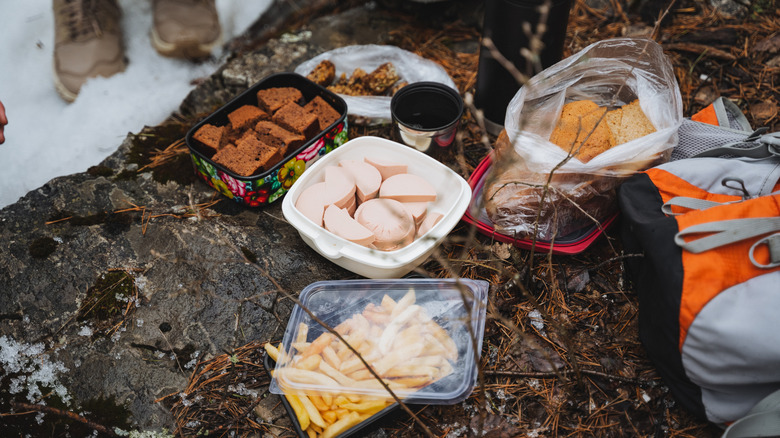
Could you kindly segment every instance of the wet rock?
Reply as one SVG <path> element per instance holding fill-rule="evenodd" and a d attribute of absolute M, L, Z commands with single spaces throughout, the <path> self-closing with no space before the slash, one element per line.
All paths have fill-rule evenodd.
<path fill-rule="evenodd" d="M 710 5 L 720 14 L 728 18 L 735 18 L 740 19 L 745 17 L 749 10 L 749 3 L 743 2 L 739 0 L 709 0 Z"/>
<path fill-rule="evenodd" d="M 77 412 L 91 399 L 113 400 L 119 410 L 126 410 L 133 428 L 144 430 L 172 430 L 176 427 L 169 408 L 177 393 L 185 388 L 195 365 L 253 341 L 280 340 L 293 305 L 290 298 L 314 281 L 356 278 L 353 274 L 334 265 L 306 246 L 292 227 L 283 220 L 280 200 L 263 209 L 242 208 L 195 178 L 187 159 L 174 171 L 187 175 L 161 175 L 162 170 L 146 168 L 138 161 L 140 134 L 129 134 L 97 170 L 56 178 L 0 211 L 0 338 L 26 344 L 40 343 L 67 372 L 56 372 L 51 376 L 66 389 L 72 400 L 64 408 Z M 360 6 L 309 20 L 299 28 L 290 28 L 254 49 L 238 52 L 211 76 L 199 82 L 170 120 L 200 120 L 265 76 L 290 70 L 312 56 L 342 45 L 390 42 L 391 30 L 405 24 L 401 15 L 377 11 L 377 4 L 360 2 Z M 104 320 L 81 320 L 90 289 L 102 278 L 121 271 L 132 279 L 124 299 L 109 306 Z M 280 425 L 271 433 L 289 431 L 289 424 L 276 395 L 266 394 L 254 413 L 263 421 Z M 469 5 L 473 2 L 448 1 L 448 11 L 457 11 L 456 4 Z M 0 385 L 8 385 L 11 377 L 0 368 Z M 6 406 L 12 396 L 3 388 L 0 405 Z M 148 150 L 160 150 L 171 142 L 148 146 Z M 468 20 L 474 20 L 474 8 L 463 7 L 470 14 Z"/>
<path fill-rule="evenodd" d="M 86 401 L 99 396 L 112 399 L 129 412 L 133 426 L 140 429 L 173 429 L 175 424 L 168 408 L 155 400 L 185 388 L 195 359 L 203 361 L 254 340 L 280 340 L 292 305 L 289 299 L 313 281 L 354 278 L 352 274 L 332 264 L 307 247 L 283 219 L 279 201 L 262 210 L 231 207 L 228 198 L 192 217 L 185 214 L 214 199 L 214 191 L 197 179 L 185 184 L 174 181 L 160 182 L 153 170 L 138 173 L 139 165 L 132 161 L 135 136 L 131 133 L 99 167 L 105 170 L 56 178 L 0 211 L 0 333 L 23 344 L 41 343 L 68 372 L 56 375 L 73 399 L 68 408 L 77 412 Z M 324 17 L 307 23 L 314 31 L 288 33 L 298 38 L 278 37 L 254 51 L 234 57 L 194 89 L 181 104 L 180 113 L 185 117 L 204 117 L 266 75 L 291 70 L 302 61 L 336 45 L 386 42 L 387 32 L 379 35 L 364 28 L 356 33 L 347 24 L 377 22 L 370 7 L 347 11 L 348 17 Z M 119 270 L 131 275 L 138 299 L 112 310 L 118 330 L 108 333 L 93 322 L 77 320 L 88 291 L 102 275 Z M 282 417 L 273 396 L 268 396 L 263 417 L 272 422 Z M 393 21 L 384 16 L 385 29 L 391 29 Z M 246 254 L 255 254 L 256 264 L 247 259 Z M 0 369 L 4 385 L 10 378 Z"/>

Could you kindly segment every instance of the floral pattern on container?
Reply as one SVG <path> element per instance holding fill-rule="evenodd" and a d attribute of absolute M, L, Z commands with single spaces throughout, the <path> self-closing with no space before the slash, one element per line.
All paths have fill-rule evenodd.
<path fill-rule="evenodd" d="M 346 119 L 317 139 L 308 147 L 296 155 L 277 165 L 268 173 L 261 177 L 245 179 L 232 176 L 217 167 L 209 160 L 192 153 L 191 156 L 196 173 L 201 178 L 210 186 L 228 198 L 250 207 L 259 207 L 275 201 L 283 196 L 310 165 L 320 157 L 330 152 L 348 140 L 348 132 Z"/>

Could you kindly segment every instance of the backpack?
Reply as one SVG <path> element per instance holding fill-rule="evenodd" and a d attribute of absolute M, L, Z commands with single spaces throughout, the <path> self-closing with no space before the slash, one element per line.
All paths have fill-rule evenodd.
<path fill-rule="evenodd" d="M 618 188 L 618 202 L 621 213 L 620 232 L 626 254 L 640 256 L 627 258 L 626 270 L 639 299 L 639 335 L 648 355 L 679 404 L 699 417 L 724 427 L 730 425 L 724 436 L 754 436 L 767 433 L 780 434 L 780 135 L 744 129 L 747 123 L 730 100 L 721 99 L 708 109 L 709 121 L 685 120 L 679 129 L 679 142 L 669 162 L 632 176 Z"/>

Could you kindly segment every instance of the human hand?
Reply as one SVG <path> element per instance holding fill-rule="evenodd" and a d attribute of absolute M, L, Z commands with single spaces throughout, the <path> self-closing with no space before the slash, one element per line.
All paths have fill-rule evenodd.
<path fill-rule="evenodd" d="M 5 139 L 4 132 L 4 127 L 8 122 L 8 121 L 2 101 L 0 101 L 0 144 L 4 143 Z"/>

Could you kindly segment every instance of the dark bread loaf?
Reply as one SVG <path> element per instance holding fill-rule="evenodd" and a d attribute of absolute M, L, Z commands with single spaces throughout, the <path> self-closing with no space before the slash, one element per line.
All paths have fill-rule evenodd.
<path fill-rule="evenodd" d="M 521 239 L 537 238 L 543 240 L 559 239 L 581 229 L 590 227 L 616 212 L 615 190 L 628 174 L 641 170 L 663 161 L 663 157 L 631 163 L 630 169 L 625 166 L 605 167 L 601 174 L 584 174 L 559 171 L 550 173 L 528 168 L 516 151 L 506 132 L 502 130 L 495 144 L 494 162 L 483 189 L 483 201 L 487 214 L 497 231 Z M 635 101 L 616 110 L 608 111 L 589 101 L 577 101 L 564 105 L 560 119 L 549 140 L 585 163 L 610 148 L 656 131 Z"/>

